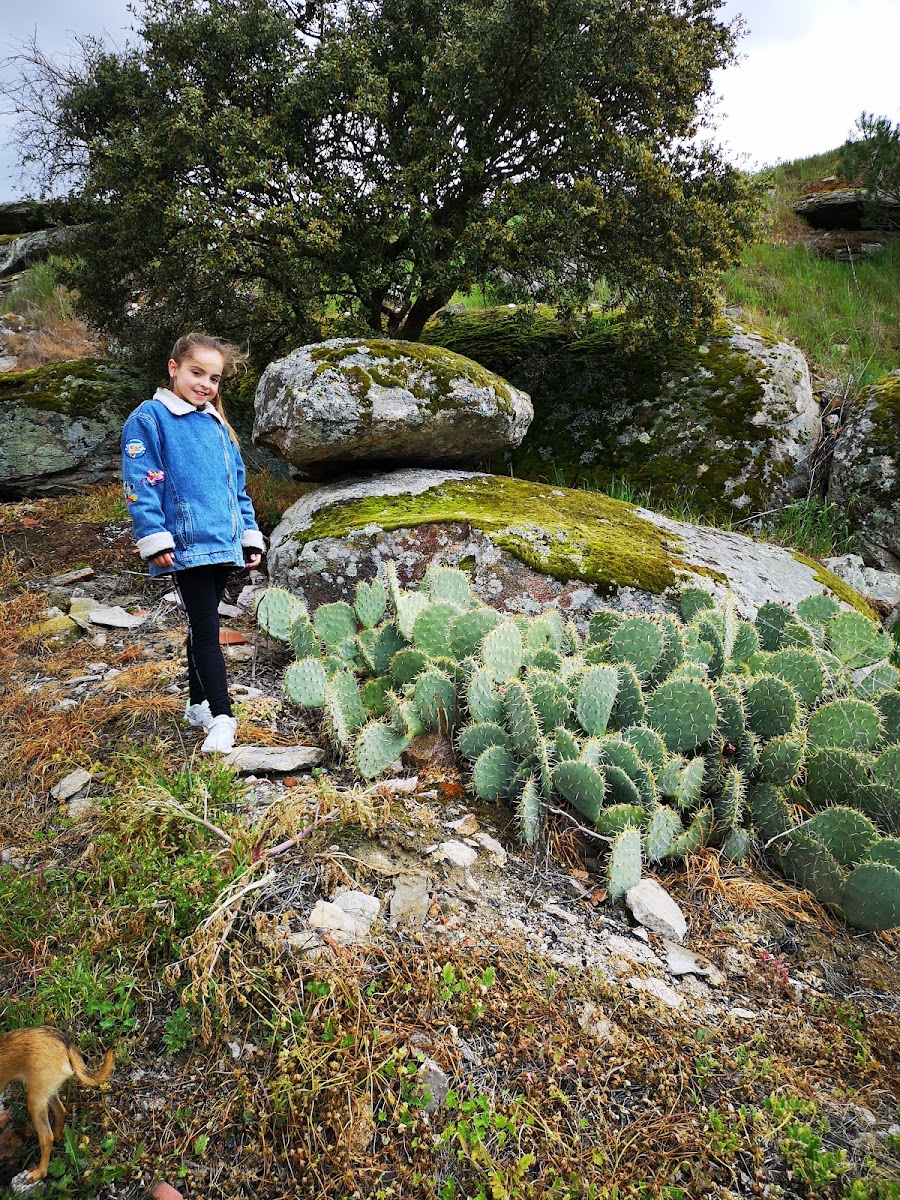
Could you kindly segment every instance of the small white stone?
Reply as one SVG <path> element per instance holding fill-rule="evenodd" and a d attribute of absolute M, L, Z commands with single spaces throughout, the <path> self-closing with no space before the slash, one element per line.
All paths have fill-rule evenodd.
<path fill-rule="evenodd" d="M 626 903 L 635 919 L 646 928 L 676 942 L 682 942 L 686 933 L 687 925 L 686 918 L 678 905 L 669 895 L 662 886 L 652 879 L 645 877 L 626 893 Z"/>
<path fill-rule="evenodd" d="M 486 850 L 487 850 L 494 862 L 501 867 L 506 865 L 508 857 L 506 850 L 499 841 L 490 835 L 483 831 L 474 832 L 474 840 Z"/>
<path fill-rule="evenodd" d="M 439 843 L 432 851 L 434 857 L 439 861 L 445 862 L 452 866 L 469 869 L 478 859 L 478 851 L 460 841 L 451 840 Z"/>
<path fill-rule="evenodd" d="M 85 769 L 77 769 L 67 775 L 50 790 L 50 794 L 53 798 L 62 802 L 69 800 L 85 789 L 92 780 L 93 775 Z"/>
<path fill-rule="evenodd" d="M 657 999 L 673 1008 L 678 1008 L 684 1004 L 684 998 L 668 985 L 661 980 L 652 977 L 644 979 L 632 977 L 627 982 L 635 989 L 652 995 Z"/>

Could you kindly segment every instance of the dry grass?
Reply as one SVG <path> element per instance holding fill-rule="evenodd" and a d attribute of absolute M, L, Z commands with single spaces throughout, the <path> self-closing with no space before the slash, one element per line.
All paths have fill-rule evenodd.
<path fill-rule="evenodd" d="M 82 321 L 75 317 L 46 326 L 22 330 L 10 336 L 6 341 L 7 352 L 18 358 L 16 370 L 25 370 L 40 367 L 53 362 L 68 361 L 86 357 L 100 357 L 106 355 L 106 342 L 99 337 Z"/>

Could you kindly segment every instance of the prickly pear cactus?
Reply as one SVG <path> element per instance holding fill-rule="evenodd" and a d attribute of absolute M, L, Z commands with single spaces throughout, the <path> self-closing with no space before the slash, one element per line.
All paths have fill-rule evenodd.
<path fill-rule="evenodd" d="M 830 595 L 808 597 L 793 611 L 782 604 L 763 603 L 754 622 L 739 619 L 731 602 L 718 609 L 710 592 L 692 587 L 681 595 L 681 618 L 597 610 L 581 630 L 551 608 L 535 616 L 506 616 L 478 602 L 463 571 L 433 565 L 417 591 L 403 589 L 392 563 L 382 581 L 359 582 L 353 604 L 324 604 L 310 617 L 302 601 L 278 587 L 263 593 L 256 610 L 261 626 L 298 656 L 285 672 L 285 693 L 298 706 L 317 711 L 329 741 L 365 780 L 377 779 L 426 728 L 452 735 L 476 796 L 516 807 L 518 832 L 527 846 L 537 845 L 548 810 L 566 804 L 611 842 L 606 869 L 610 895 L 619 896 L 640 878 L 641 861 L 661 863 L 713 846 L 735 863 L 765 852 L 773 864 L 862 929 L 885 929 L 897 924 L 900 898 L 900 662 L 888 662 L 892 644 L 873 622 L 856 612 L 844 612 Z"/>

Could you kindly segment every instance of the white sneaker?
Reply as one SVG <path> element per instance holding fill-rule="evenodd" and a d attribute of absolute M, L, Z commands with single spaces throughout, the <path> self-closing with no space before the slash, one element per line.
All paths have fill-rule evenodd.
<path fill-rule="evenodd" d="M 237 722 L 236 718 L 222 714 L 212 718 L 206 738 L 201 747 L 201 751 L 205 753 L 219 753 L 226 754 L 233 749 Z"/>
<path fill-rule="evenodd" d="M 208 701 L 205 700 L 199 704 L 192 705 L 188 702 L 185 708 L 184 719 L 187 724 L 197 728 L 208 729 L 212 722 L 213 718 Z"/>

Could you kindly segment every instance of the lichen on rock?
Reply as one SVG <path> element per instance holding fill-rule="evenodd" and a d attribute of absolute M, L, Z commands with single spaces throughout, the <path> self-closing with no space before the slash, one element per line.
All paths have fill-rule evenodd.
<path fill-rule="evenodd" d="M 312 475 L 339 464 L 407 462 L 416 464 L 469 463 L 519 444 L 532 417 L 529 396 L 478 364 L 448 350 L 409 342 L 337 338 L 301 348 L 267 367 L 257 389 L 254 441 L 275 450 L 296 467 Z"/>
<path fill-rule="evenodd" d="M 666 609 L 666 592 L 686 582 L 699 583 L 720 595 L 731 594 L 740 613 L 750 616 L 765 599 L 791 603 L 824 589 L 817 564 L 800 563 L 789 551 L 736 534 L 676 521 L 598 494 L 504 477 L 448 470 L 407 469 L 363 479 L 349 479 L 315 488 L 289 509 L 273 534 L 268 564 L 271 580 L 303 595 L 312 604 L 351 598 L 357 581 L 383 573 L 386 561 L 393 561 L 405 583 L 416 583 L 433 560 L 470 570 L 475 591 L 491 604 L 512 611 L 538 611 L 549 603 L 577 615 L 609 602 L 648 609 Z"/>
<path fill-rule="evenodd" d="M 143 386 L 138 375 L 119 364 L 95 359 L 53 363 L 31 370 L 0 375 L 0 497 L 11 497 L 57 494 L 118 477 L 120 469 L 119 439 L 123 419 L 142 397 Z"/>
<path fill-rule="evenodd" d="M 530 316 L 501 308 L 440 316 L 431 322 L 425 336 L 479 360 L 531 393 L 536 417 L 520 447 L 504 455 L 517 476 L 607 488 L 616 479 L 624 479 L 638 491 L 647 490 L 662 501 L 690 498 L 693 507 L 712 515 L 759 511 L 794 489 L 818 429 L 819 415 L 804 357 L 797 349 L 758 329 L 722 321 L 695 347 L 628 349 L 626 332 L 614 316 L 595 316 L 587 326 L 569 328 L 544 310 Z"/>
<path fill-rule="evenodd" d="M 846 511 L 853 537 L 853 548 L 868 565 L 895 572 L 900 571 L 900 370 L 882 378 L 864 392 L 845 421 L 835 446 L 829 485 L 829 499 Z"/>

